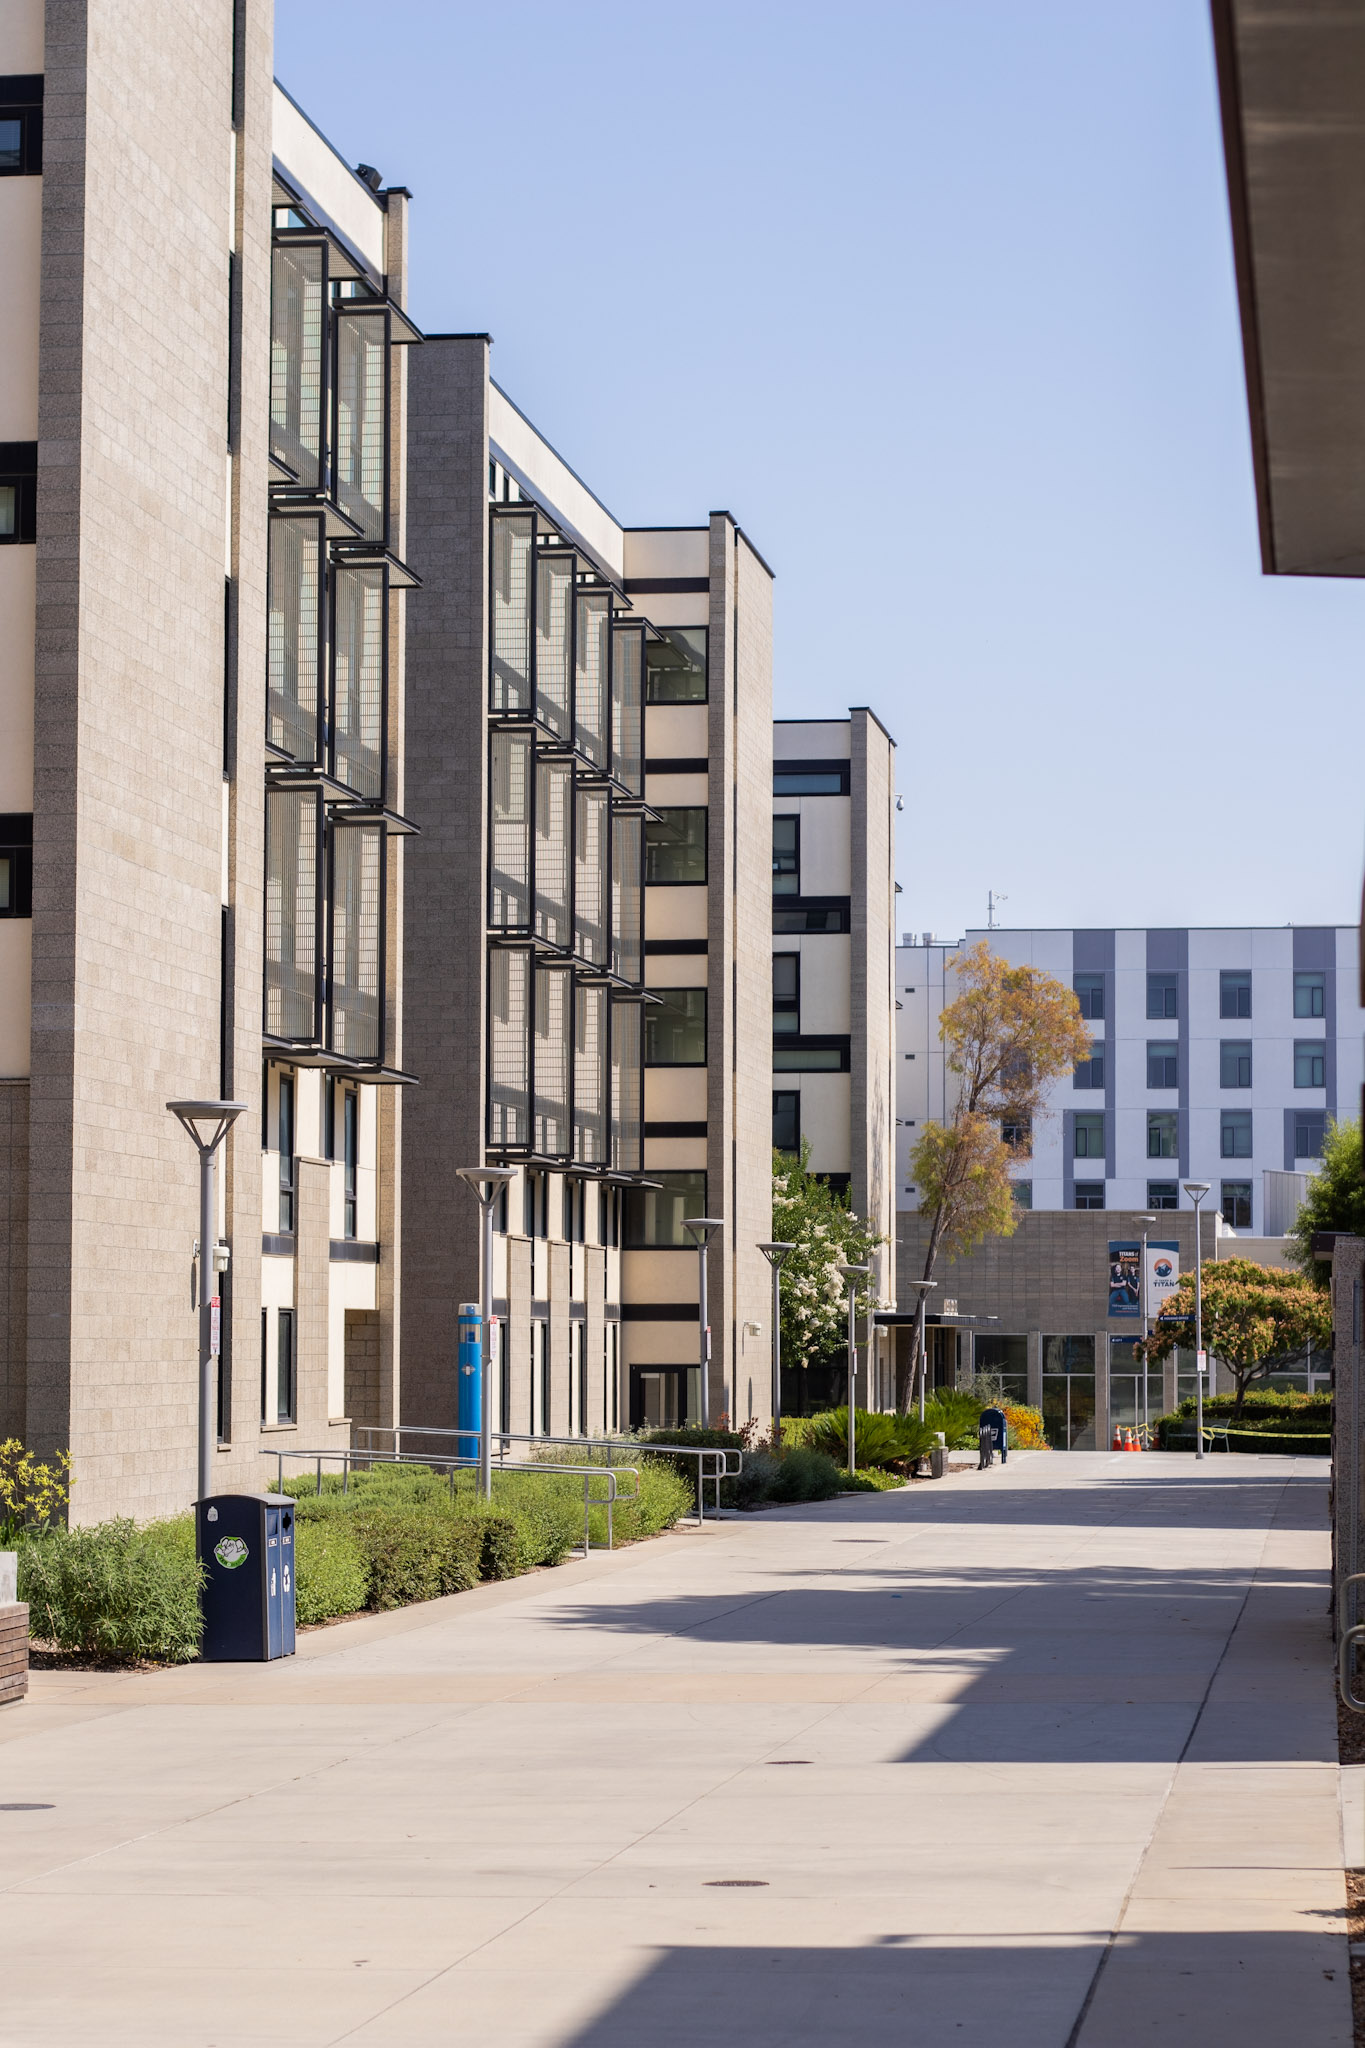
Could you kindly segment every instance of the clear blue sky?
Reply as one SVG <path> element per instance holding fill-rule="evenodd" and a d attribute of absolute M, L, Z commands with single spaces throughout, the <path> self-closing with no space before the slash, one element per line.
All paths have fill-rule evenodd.
<path fill-rule="evenodd" d="M 985 921 L 987 888 L 1006 892 L 1002 920 L 1018 925 L 1355 921 L 1361 862 L 1360 754 L 1365 592 L 1358 584 L 1261 577 L 1210 36 L 1205 0 L 1150 0 L 1124 9 L 1087 0 L 847 0 L 839 8 L 796 0 L 522 0 L 515 6 L 428 0 L 278 0 L 277 75 L 341 150 L 413 189 L 413 314 L 427 328 L 492 332 L 496 378 L 625 523 L 690 523 L 729 507 L 776 570 L 776 713 L 825 716 L 868 703 L 899 740 L 901 928 L 952 934 Z"/>

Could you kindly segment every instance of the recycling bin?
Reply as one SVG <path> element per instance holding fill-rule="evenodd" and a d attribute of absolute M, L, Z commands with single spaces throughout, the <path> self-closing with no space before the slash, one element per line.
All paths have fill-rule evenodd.
<path fill-rule="evenodd" d="M 204 1566 L 202 1658 L 209 1661 L 263 1661 L 295 1653 L 294 1500 L 288 1495 L 229 1495 L 212 1497 L 196 1504 L 198 1552 Z"/>

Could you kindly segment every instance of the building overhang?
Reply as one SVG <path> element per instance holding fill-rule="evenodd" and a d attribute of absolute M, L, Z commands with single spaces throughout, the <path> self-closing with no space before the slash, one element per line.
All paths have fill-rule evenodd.
<path fill-rule="evenodd" d="M 1316 0 L 1288 7 L 1263 0 L 1211 0 L 1251 429 L 1263 567 L 1270 575 L 1365 576 L 1365 11 Z"/>

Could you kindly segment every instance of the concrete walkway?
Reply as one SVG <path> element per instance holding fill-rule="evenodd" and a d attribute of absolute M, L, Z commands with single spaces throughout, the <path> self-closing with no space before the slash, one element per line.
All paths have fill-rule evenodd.
<path fill-rule="evenodd" d="M 309 1634 L 291 1663 L 127 1676 L 37 1674 L 29 1704 L 0 1711 L 0 2040 L 6 2048 L 246 2048 L 246 2044 L 620 2048 L 870 2042 L 970 2048 L 1349 2047 L 1351 2037 L 1326 1590 L 1326 1470 L 1319 1460 L 1037 1455 L 931 1487 L 749 1517 L 436 1604 Z"/>

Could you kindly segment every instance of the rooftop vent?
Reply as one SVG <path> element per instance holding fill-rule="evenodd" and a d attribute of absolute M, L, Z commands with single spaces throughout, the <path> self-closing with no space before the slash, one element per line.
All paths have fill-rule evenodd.
<path fill-rule="evenodd" d="M 372 166 L 362 163 L 357 166 L 357 173 L 360 178 L 373 192 L 378 193 L 382 184 L 382 177 L 380 172 Z"/>

